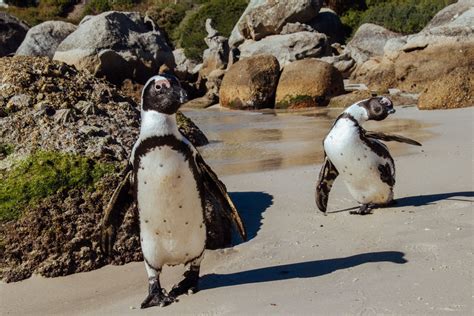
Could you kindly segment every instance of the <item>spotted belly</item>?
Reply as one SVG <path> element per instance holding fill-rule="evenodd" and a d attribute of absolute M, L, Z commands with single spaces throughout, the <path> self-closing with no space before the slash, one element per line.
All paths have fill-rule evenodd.
<path fill-rule="evenodd" d="M 149 152 L 140 159 L 137 172 L 137 198 L 140 217 L 140 229 L 141 243 L 144 256 L 150 265 L 156 268 L 161 268 L 164 264 L 173 265 L 185 263 L 199 256 L 205 248 L 206 234 L 201 199 L 196 179 L 183 154 L 165 145 Z"/>
<path fill-rule="evenodd" d="M 325 152 L 338 171 L 340 176 L 344 181 L 353 198 L 361 204 L 384 204 L 389 202 L 393 198 L 392 187 L 383 181 L 380 174 L 379 165 L 388 163 L 386 159 L 374 153 L 365 143 L 361 141 L 355 130 L 354 131 L 342 134 L 334 133 L 329 133 L 324 142 Z"/>

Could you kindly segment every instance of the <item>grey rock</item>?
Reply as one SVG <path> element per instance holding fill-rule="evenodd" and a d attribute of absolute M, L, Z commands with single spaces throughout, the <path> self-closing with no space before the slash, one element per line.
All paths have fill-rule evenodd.
<path fill-rule="evenodd" d="M 466 11 L 474 7 L 474 0 L 460 0 L 446 7 L 437 13 L 424 29 L 425 30 L 444 25 L 448 24 L 454 20 Z M 472 25 L 472 20 L 470 21 L 471 25 Z"/>
<path fill-rule="evenodd" d="M 111 82 L 119 84 L 126 79 L 131 79 L 140 83 L 144 83 L 151 76 L 157 73 L 160 66 L 166 64 L 174 68 L 172 52 L 159 30 L 153 25 L 147 21 L 138 12 L 119 12 L 111 11 L 94 16 L 86 16 L 81 22 L 76 30 L 67 37 L 58 47 L 53 59 L 74 65 L 79 69 L 86 69 L 98 76 L 103 76 Z"/>
<path fill-rule="evenodd" d="M 354 35 L 350 42 L 346 45 L 346 51 L 350 52 L 352 58 L 360 65 L 372 57 L 377 56 L 382 56 L 384 53 L 384 47 L 387 41 L 390 39 L 401 37 L 402 35 L 388 30 L 381 26 L 369 23 L 366 23 L 361 25 Z"/>
<path fill-rule="evenodd" d="M 302 24 L 302 23 L 297 22 L 295 23 L 288 23 L 285 25 L 280 33 L 280 35 L 284 35 L 289 34 L 306 31 L 310 32 L 314 32 L 315 30 L 310 26 L 306 24 Z"/>
<path fill-rule="evenodd" d="M 25 37 L 29 28 L 26 24 L 15 17 L 4 12 L 0 12 L 0 57 L 2 57 L 14 53 L 20 45 Z"/>
<path fill-rule="evenodd" d="M 239 46 L 241 58 L 248 57 L 260 54 L 269 54 L 275 56 L 278 60 L 281 67 L 293 61 L 310 57 L 320 57 L 326 55 L 329 49 L 326 36 L 322 34 L 314 32 L 300 32 L 296 33 L 283 35 L 275 35 L 269 36 L 259 41 L 247 41 Z"/>
<path fill-rule="evenodd" d="M 32 97 L 26 94 L 17 94 L 10 98 L 8 102 L 7 101 L 6 109 L 10 112 L 15 112 L 22 109 L 29 107 L 32 105 Z"/>
<path fill-rule="evenodd" d="M 206 77 L 213 71 L 217 69 L 224 69 L 226 68 L 229 56 L 229 52 L 228 39 L 220 35 L 218 31 L 213 28 L 211 24 L 212 20 L 207 18 L 206 23 L 206 30 L 208 34 L 204 40 L 209 48 L 203 52 L 203 64 L 199 72 L 201 77 Z"/>
<path fill-rule="evenodd" d="M 289 23 L 298 22 L 305 23 L 315 17 L 319 11 L 322 5 L 322 0 L 304 0 L 282 1 L 269 1 L 255 0 L 251 1 L 234 28 L 229 39 L 229 46 L 236 47 L 246 39 L 259 40 L 269 35 L 274 35 L 280 33 L 285 24 Z"/>
<path fill-rule="evenodd" d="M 343 78 L 348 78 L 355 64 L 355 61 L 353 60 L 348 52 L 347 52 L 340 55 L 331 56 L 327 56 L 319 58 L 319 60 L 321 60 L 331 64 L 333 66 L 343 75 Z"/>
<path fill-rule="evenodd" d="M 199 72 L 199 70 L 196 71 L 196 69 L 197 63 L 192 60 L 187 58 L 184 53 L 184 49 L 180 48 L 179 49 L 175 49 L 173 52 L 175 66 L 174 71 L 175 75 L 182 80 L 188 80 L 192 78 L 195 74 Z"/>
<path fill-rule="evenodd" d="M 27 33 L 25 38 L 17 50 L 15 55 L 34 56 L 46 56 L 52 59 L 59 44 L 71 33 L 76 30 L 77 27 L 73 24 L 61 21 L 47 21 L 31 28 Z"/>

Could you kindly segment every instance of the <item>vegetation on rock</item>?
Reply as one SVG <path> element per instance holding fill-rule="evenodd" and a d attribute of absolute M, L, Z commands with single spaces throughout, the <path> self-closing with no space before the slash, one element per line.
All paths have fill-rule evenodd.
<path fill-rule="evenodd" d="M 92 188 L 97 181 L 106 174 L 114 171 L 114 165 L 111 163 L 101 163 L 86 157 L 71 154 L 55 152 L 48 152 L 38 151 L 23 161 L 19 162 L 10 172 L 0 175 L 1 179 L 0 186 L 0 221 L 11 220 L 19 218 L 23 209 L 42 198 L 68 190 L 75 188 Z"/>

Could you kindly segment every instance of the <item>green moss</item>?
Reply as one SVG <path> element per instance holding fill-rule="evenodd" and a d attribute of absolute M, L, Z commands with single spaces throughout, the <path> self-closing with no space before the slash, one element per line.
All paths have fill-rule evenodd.
<path fill-rule="evenodd" d="M 46 152 L 40 151 L 30 156 L 25 160 L 20 162 L 8 173 L 2 176 L 0 183 L 0 221 L 11 220 L 19 218 L 21 214 L 21 210 L 45 197 L 74 188 L 92 188 L 99 179 L 105 175 L 114 171 L 114 164 L 109 164 L 99 163 L 89 158 L 71 154 L 52 152 Z"/>
<path fill-rule="evenodd" d="M 312 97 L 308 95 L 292 95 L 294 96 L 289 96 L 285 97 L 281 102 L 276 103 L 276 108 L 284 109 L 292 107 L 299 104 L 312 103 L 313 103 L 313 97 Z"/>

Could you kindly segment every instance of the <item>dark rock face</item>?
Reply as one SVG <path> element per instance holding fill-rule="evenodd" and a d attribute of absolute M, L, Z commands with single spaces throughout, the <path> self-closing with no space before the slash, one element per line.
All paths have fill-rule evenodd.
<path fill-rule="evenodd" d="M 14 53 L 20 45 L 25 37 L 29 27 L 24 23 L 12 16 L 3 12 L 0 12 L 0 57 L 2 57 Z"/>
<path fill-rule="evenodd" d="M 71 33 L 76 30 L 77 27 L 73 24 L 60 21 L 47 21 L 31 28 L 27 33 L 25 38 L 16 52 L 16 55 L 31 56 L 45 56 L 52 59 L 59 44 Z"/>
<path fill-rule="evenodd" d="M 140 117 L 137 103 L 125 96 L 113 86 L 102 80 L 62 63 L 49 61 L 46 57 L 15 56 L 10 58 L 0 58 L 0 138 L 2 143 L 11 144 L 15 151 L 7 156 L 0 156 L 0 176 L 4 175 L 22 158 L 37 150 L 71 153 L 89 157 L 95 161 L 113 165 L 115 170 L 99 180 L 94 189 L 80 188 L 55 193 L 22 210 L 20 219 L 0 223 L 0 279 L 9 282 L 25 279 L 35 273 L 47 276 L 57 276 L 96 269 L 108 263 L 119 264 L 142 259 L 139 237 L 138 219 L 136 206 L 132 203 L 125 215 L 125 220 L 119 229 L 112 257 L 105 257 L 99 246 L 100 222 L 106 205 L 120 179 L 119 175 L 128 158 L 139 131 Z M 221 247 L 227 244 L 231 227 L 229 222 L 216 213 L 218 202 L 209 200 L 207 213 L 209 247 Z M 208 141 L 190 120 L 180 113 L 178 122 L 181 132 L 197 146 Z"/>

